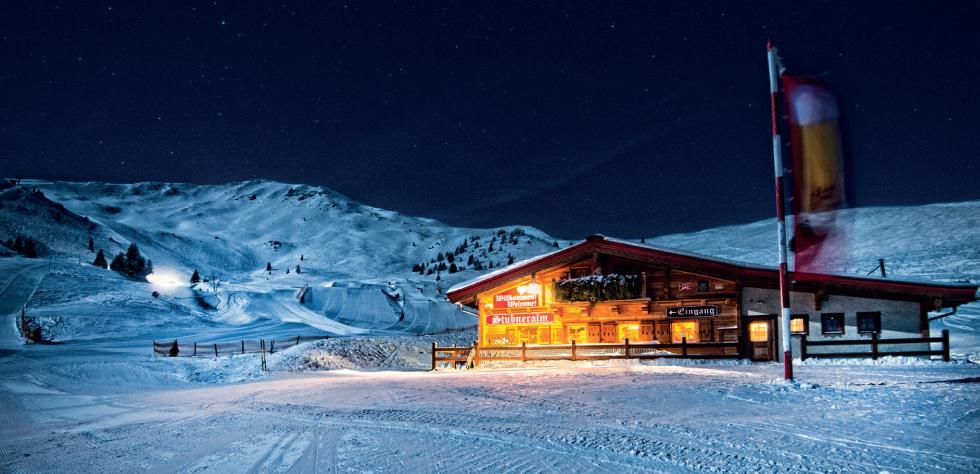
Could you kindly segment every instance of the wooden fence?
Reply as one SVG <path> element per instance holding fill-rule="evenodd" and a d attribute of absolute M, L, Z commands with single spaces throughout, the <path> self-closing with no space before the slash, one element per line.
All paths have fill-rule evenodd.
<path fill-rule="evenodd" d="M 806 335 L 800 335 L 800 356 L 802 361 L 808 358 L 865 358 L 869 357 L 874 360 L 886 356 L 941 356 L 947 363 L 950 359 L 949 330 L 943 330 L 940 337 L 879 339 L 878 333 L 872 333 L 872 337 L 867 340 L 844 340 L 808 341 Z M 828 347 L 831 346 L 862 346 L 869 347 L 869 352 L 831 352 L 809 353 L 809 347 Z M 929 350 L 893 351 L 882 351 L 879 346 L 896 344 L 929 344 Z M 941 350 L 935 350 L 931 349 L 931 343 L 941 343 Z"/>
<path fill-rule="evenodd" d="M 271 353 L 291 347 L 303 342 L 327 339 L 329 336 L 297 336 L 283 339 L 263 339 L 247 341 L 223 342 L 214 343 L 180 342 L 177 339 L 163 342 L 153 341 L 153 351 L 155 355 L 174 357 L 195 357 L 199 356 L 212 357 L 251 353 Z"/>
<path fill-rule="evenodd" d="M 579 344 L 573 343 L 565 345 L 528 345 L 524 342 L 519 346 L 504 346 L 480 347 L 476 341 L 472 347 L 439 347 L 433 341 L 431 357 L 431 367 L 434 371 L 442 362 L 455 369 L 461 363 L 468 367 L 474 367 L 485 361 L 531 361 L 637 359 L 679 358 L 694 359 L 736 359 L 741 357 L 738 342 L 720 342 L 688 343 L 685 338 L 679 343 L 630 343 L 628 339 L 622 344 Z"/>

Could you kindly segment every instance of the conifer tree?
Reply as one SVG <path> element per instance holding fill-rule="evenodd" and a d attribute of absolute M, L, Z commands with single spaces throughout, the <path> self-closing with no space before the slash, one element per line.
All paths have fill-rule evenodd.
<path fill-rule="evenodd" d="M 467 260 L 467 265 L 472 266 L 474 262 L 474 256 L 471 254 L 470 254 Z"/>
<path fill-rule="evenodd" d="M 459 271 L 455 263 L 451 263 L 448 269 L 449 274 L 453 274 Z"/>
<path fill-rule="evenodd" d="M 102 249 L 99 249 L 94 261 L 93 261 L 92 265 L 101 268 L 107 268 L 108 264 Z"/>
<path fill-rule="evenodd" d="M 12 247 L 10 248 L 16 252 L 20 253 L 22 252 L 24 248 L 24 244 L 23 239 L 21 236 L 16 236 L 15 240 Z"/>
<path fill-rule="evenodd" d="M 126 269 L 126 264 L 125 255 L 122 253 L 118 253 L 113 259 L 109 266 L 110 269 L 119 272 L 124 272 Z"/>
<path fill-rule="evenodd" d="M 297 265 L 295 269 L 295 273 L 299 274 L 301 273 L 301 269 L 300 265 Z"/>
<path fill-rule="evenodd" d="M 195 269 L 190 279 L 190 283 L 195 284 L 200 282 L 201 280 L 199 273 L 196 269 Z"/>
<path fill-rule="evenodd" d="M 508 260 L 507 264 L 510 265 L 514 263 L 514 257 L 510 254 L 508 254 Z"/>
<path fill-rule="evenodd" d="M 266 267 L 266 271 L 270 273 L 271 273 L 272 269 L 271 262 L 268 262 Z"/>

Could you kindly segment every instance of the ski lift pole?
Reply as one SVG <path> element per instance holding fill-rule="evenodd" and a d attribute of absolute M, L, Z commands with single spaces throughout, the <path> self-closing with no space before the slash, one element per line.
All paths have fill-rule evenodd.
<path fill-rule="evenodd" d="M 791 381 L 793 377 L 790 333 L 790 300 L 787 255 L 787 237 L 785 219 L 785 196 L 781 139 L 778 127 L 777 107 L 776 102 L 779 87 L 778 83 L 781 72 L 779 67 L 776 49 L 769 40 L 767 44 L 767 53 L 769 73 L 771 108 L 772 139 L 775 180 L 779 266 L 780 300 L 781 305 L 780 320 L 780 335 L 783 349 L 784 369 L 784 378 Z"/>

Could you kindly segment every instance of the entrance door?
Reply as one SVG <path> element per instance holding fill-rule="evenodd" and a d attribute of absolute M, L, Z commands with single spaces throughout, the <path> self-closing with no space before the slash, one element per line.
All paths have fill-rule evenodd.
<path fill-rule="evenodd" d="M 748 355 L 751 360 L 762 361 L 770 361 L 775 360 L 775 320 L 771 318 L 760 318 L 747 320 L 748 346 Z"/>

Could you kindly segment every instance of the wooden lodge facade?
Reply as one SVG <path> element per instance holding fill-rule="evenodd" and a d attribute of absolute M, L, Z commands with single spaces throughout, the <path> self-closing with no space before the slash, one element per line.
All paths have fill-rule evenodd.
<path fill-rule="evenodd" d="M 573 344 L 662 344 L 737 343 L 723 350 L 738 350 L 738 356 L 758 360 L 777 360 L 780 355 L 778 271 L 773 268 L 734 262 L 593 235 L 581 243 L 515 264 L 451 288 L 446 295 L 450 301 L 478 309 L 478 345 L 483 350 L 521 346 L 543 347 Z M 928 311 L 957 306 L 975 300 L 977 285 L 902 282 L 897 280 L 792 273 L 792 317 L 795 355 L 800 353 L 800 341 L 843 341 L 810 350 L 811 354 L 854 351 L 846 344 L 894 340 L 892 351 L 929 351 L 929 342 L 914 340 L 929 337 Z"/>

